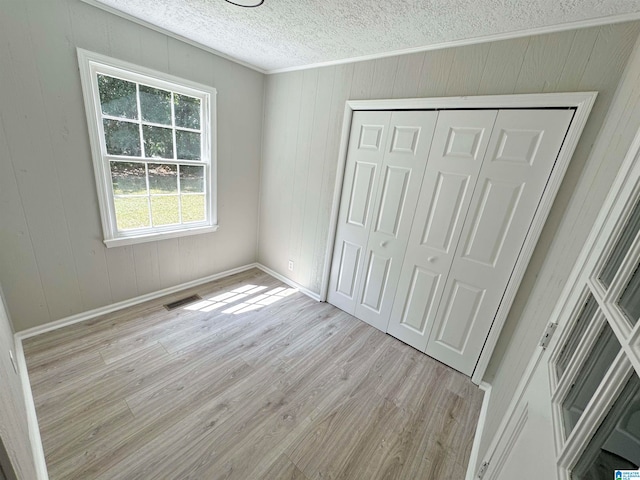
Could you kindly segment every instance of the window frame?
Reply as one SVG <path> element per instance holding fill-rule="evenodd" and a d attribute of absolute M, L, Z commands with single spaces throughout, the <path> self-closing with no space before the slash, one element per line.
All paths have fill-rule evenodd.
<path fill-rule="evenodd" d="M 83 49 L 78 48 L 77 52 L 92 154 L 92 158 L 105 245 L 109 248 L 119 246 L 197 234 L 214 232 L 218 229 L 217 216 L 216 99 L 217 93 L 215 88 Z M 199 165 L 204 167 L 205 221 L 185 224 L 176 224 L 119 231 L 117 227 L 114 197 L 110 167 L 110 159 L 115 156 L 107 154 L 102 121 L 102 113 L 97 80 L 97 74 L 103 74 L 201 99 L 201 159 L 196 161 L 141 157 L 121 156 L 123 162 L 136 162 Z"/>

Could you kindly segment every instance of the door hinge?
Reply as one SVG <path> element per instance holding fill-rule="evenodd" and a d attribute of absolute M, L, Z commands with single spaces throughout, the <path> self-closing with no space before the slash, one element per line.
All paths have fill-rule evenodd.
<path fill-rule="evenodd" d="M 486 461 L 482 463 L 478 471 L 476 478 L 478 479 L 482 479 L 484 476 L 489 466 L 489 462 L 487 461 Z"/>
<path fill-rule="evenodd" d="M 547 326 L 544 332 L 540 341 L 539 345 L 544 349 L 548 346 L 551 339 L 558 325 L 557 323 L 550 322 Z"/>

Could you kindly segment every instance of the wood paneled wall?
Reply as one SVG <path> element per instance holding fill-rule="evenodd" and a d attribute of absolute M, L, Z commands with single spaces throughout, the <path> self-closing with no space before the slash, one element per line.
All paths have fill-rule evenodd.
<path fill-rule="evenodd" d="M 36 471 L 29 436 L 25 403 L 20 378 L 14 370 L 8 353 L 12 351 L 15 359 L 15 350 L 13 333 L 0 290 L 0 436 L 11 461 L 16 474 L 19 479 L 37 479 Z"/>
<path fill-rule="evenodd" d="M 592 154 L 592 147 L 601 129 L 640 29 L 640 23 L 634 22 L 503 41 L 268 76 L 266 86 L 258 261 L 315 292 L 320 292 L 339 145 L 344 102 L 349 99 L 360 99 L 532 93 L 597 90 L 599 95 L 539 241 L 500 339 L 486 378 L 494 384 L 479 460 L 483 457 L 508 405 L 565 282 L 623 158 L 620 147 L 612 157 L 603 152 Z M 289 258 L 296 262 L 293 273 L 286 268 Z"/>
<path fill-rule="evenodd" d="M 264 75 L 118 17 L 77 0 L 42 1 L 38 0 L 3 1 L 0 19 L 0 235 L 0 278 L 17 331 L 256 261 L 256 251 Z M 76 54 L 76 46 L 213 86 L 217 89 L 218 143 L 218 215 L 220 228 L 216 233 L 107 249 L 102 242 L 102 233 Z"/>

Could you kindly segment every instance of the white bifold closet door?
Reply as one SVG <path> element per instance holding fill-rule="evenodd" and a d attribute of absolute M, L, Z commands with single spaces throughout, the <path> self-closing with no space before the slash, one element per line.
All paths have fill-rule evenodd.
<path fill-rule="evenodd" d="M 330 276 L 329 302 L 382 330 L 386 330 L 407 243 L 437 116 L 435 111 L 361 111 L 353 114 L 337 234 Z"/>
<path fill-rule="evenodd" d="M 425 351 L 429 355 L 469 375 L 473 372 L 492 324 L 561 147 L 573 115 L 573 110 L 504 110 L 499 112 L 485 159 L 483 163 L 440 304 Z"/>
<path fill-rule="evenodd" d="M 329 291 L 329 302 L 468 375 L 473 372 L 573 116 L 572 109 L 518 110 L 447 110 L 436 112 L 356 112 L 353 119 Z M 420 129 L 413 148 L 408 147 L 410 135 L 406 134 L 404 150 L 392 154 L 398 132 L 410 132 L 411 128 Z M 402 120 L 402 114 L 426 119 L 420 125 Z M 403 156 L 405 163 L 393 163 Z"/>
<path fill-rule="evenodd" d="M 439 117 L 416 212 L 397 289 L 396 298 L 387 332 L 424 352 L 454 256 L 492 130 L 498 110 L 478 110 L 474 111 L 442 111 Z"/>

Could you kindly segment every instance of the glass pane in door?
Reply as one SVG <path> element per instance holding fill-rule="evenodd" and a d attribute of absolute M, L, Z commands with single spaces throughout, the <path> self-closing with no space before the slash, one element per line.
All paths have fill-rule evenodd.
<path fill-rule="evenodd" d="M 590 480 L 613 479 L 615 470 L 634 470 L 640 468 L 640 378 L 634 373 L 591 440 L 573 470 L 571 476 L 572 480 Z"/>
<path fill-rule="evenodd" d="M 597 302 L 591 293 L 584 305 L 582 310 L 576 319 L 572 327 L 569 335 L 561 350 L 555 365 L 557 380 L 561 379 L 568 365 L 583 337 L 586 330 L 594 316 L 597 310 L 598 306 Z"/>
<path fill-rule="evenodd" d="M 570 389 L 562 404 L 563 420 L 565 431 L 565 436 L 568 437 L 582 415 L 587 405 L 596 391 L 621 348 L 620 344 L 617 339 L 609 324 L 605 324 L 600 335 L 577 376 L 577 380 Z"/>
<path fill-rule="evenodd" d="M 635 237 L 640 229 L 640 200 L 635 206 L 631 214 L 629 219 L 616 243 L 614 248 L 610 256 L 604 266 L 598 278 L 607 289 L 609 287 L 620 267 L 624 258 L 631 246 Z"/>
<path fill-rule="evenodd" d="M 640 266 L 636 268 L 636 269 L 630 281 L 627 285 L 620 298 L 618 304 L 627 317 L 630 322 L 634 325 L 637 323 L 640 317 Z"/>

